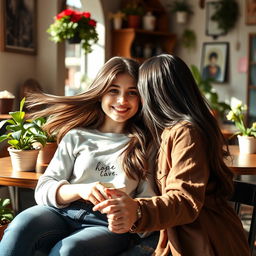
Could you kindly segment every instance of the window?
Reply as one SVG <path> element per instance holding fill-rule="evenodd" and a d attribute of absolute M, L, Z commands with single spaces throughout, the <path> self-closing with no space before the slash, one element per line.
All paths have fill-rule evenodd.
<path fill-rule="evenodd" d="M 67 0 L 66 3 L 67 8 L 68 8 L 80 11 L 86 11 L 90 12 L 92 17 L 97 21 L 97 26 L 96 28 L 99 36 L 99 40 L 97 44 L 93 46 L 93 51 L 90 53 L 85 55 L 82 50 L 80 44 L 71 44 L 66 41 L 65 60 L 66 75 L 65 84 L 65 95 L 74 95 L 83 92 L 91 81 L 93 80 L 99 69 L 105 62 L 105 31 L 104 18 L 100 0 Z"/>

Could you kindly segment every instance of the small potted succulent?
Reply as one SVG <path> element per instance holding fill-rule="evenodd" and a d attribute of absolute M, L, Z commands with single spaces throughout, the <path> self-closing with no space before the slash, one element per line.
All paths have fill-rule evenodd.
<path fill-rule="evenodd" d="M 176 0 L 170 5 L 169 6 L 170 8 L 172 13 L 176 13 L 176 18 L 178 23 L 186 23 L 188 15 L 193 13 L 192 8 L 188 2 L 186 1 L 188 0 Z"/>
<path fill-rule="evenodd" d="M 9 223 L 13 220 L 14 216 L 13 210 L 11 209 L 10 204 L 10 199 L 4 199 L 0 198 L 0 240 L 1 240 L 5 229 L 6 229 Z"/>
<path fill-rule="evenodd" d="M 88 53 L 92 51 L 92 45 L 98 42 L 98 34 L 96 30 L 96 21 L 91 18 L 91 14 L 88 12 L 80 12 L 70 9 L 66 9 L 57 15 L 54 20 L 54 23 L 50 25 L 47 31 L 50 35 L 50 40 L 56 43 L 62 42 L 66 40 L 72 40 L 73 43 L 82 43 L 82 47 L 85 53 Z"/>
<path fill-rule="evenodd" d="M 41 143 L 42 145 L 45 143 L 46 137 L 41 131 L 35 124 L 32 120 L 26 119 L 25 113 L 23 109 L 25 101 L 25 98 L 23 98 L 20 103 L 20 107 L 19 111 L 9 112 L 11 119 L 0 121 L 0 130 L 5 124 L 6 126 L 7 133 L 0 136 L 0 142 L 7 140 L 9 145 L 8 150 L 11 157 L 12 165 L 14 171 L 28 171 L 35 170 L 36 162 L 40 147 L 37 146 L 37 143 Z"/>

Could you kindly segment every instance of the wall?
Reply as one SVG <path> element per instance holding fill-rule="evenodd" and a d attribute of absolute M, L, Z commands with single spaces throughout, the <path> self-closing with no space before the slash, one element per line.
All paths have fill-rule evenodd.
<path fill-rule="evenodd" d="M 31 78 L 37 79 L 46 92 L 55 94 L 64 95 L 64 89 L 65 71 L 64 62 L 64 44 L 55 44 L 49 40 L 46 31 L 49 26 L 53 21 L 53 17 L 59 12 L 63 0 L 43 0 L 45 1 L 37 0 L 38 7 L 37 20 L 37 38 L 38 42 L 36 55 L 27 55 L 0 51 L 0 75 L 1 79 L 0 86 L 0 91 L 7 90 L 14 94 L 18 97 L 19 89 L 20 86 L 26 79 Z M 114 12 L 119 6 L 119 1 L 101 0 L 103 10 L 104 10 L 106 26 L 106 60 L 110 56 L 109 52 L 111 39 L 110 38 L 110 29 L 109 25 L 110 23 L 107 17 L 108 13 L 113 10 Z M 15 106 L 18 107 L 18 101 L 16 98 Z M 0 14 L 2 11 L 2 7 L 0 4 Z"/>
<path fill-rule="evenodd" d="M 199 6 L 199 1 L 195 0 L 190 0 L 191 4 L 193 7 L 194 14 L 190 18 L 186 26 L 187 28 L 194 30 L 197 36 L 197 46 L 195 50 L 190 51 L 187 49 L 182 47 L 179 41 L 174 54 L 179 55 L 189 65 L 194 64 L 200 67 L 201 64 L 202 48 L 204 42 L 229 42 L 228 78 L 226 83 L 218 84 L 213 84 L 214 87 L 219 94 L 220 99 L 229 102 L 231 97 L 231 95 L 245 102 L 246 102 L 247 73 L 238 73 L 238 63 L 240 58 L 247 56 L 248 50 L 248 33 L 252 32 L 256 32 L 256 25 L 245 25 L 245 5 L 246 1 L 242 0 L 238 0 L 240 16 L 234 29 L 230 31 L 227 35 L 221 36 L 214 40 L 211 36 L 206 36 L 205 32 L 206 28 L 205 24 L 206 18 L 206 9 L 201 9 Z M 177 24 L 174 18 L 174 14 L 170 14 L 170 30 L 178 35 L 179 39 L 185 27 L 185 26 Z M 167 3 L 172 1 L 165 0 L 161 0 L 165 7 Z"/>

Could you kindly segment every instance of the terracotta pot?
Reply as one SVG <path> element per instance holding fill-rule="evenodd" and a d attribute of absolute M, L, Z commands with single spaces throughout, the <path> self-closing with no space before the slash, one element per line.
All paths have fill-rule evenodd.
<path fill-rule="evenodd" d="M 238 141 L 240 153 L 248 154 L 252 154 L 256 153 L 256 138 L 252 136 L 244 136 L 238 135 Z"/>
<path fill-rule="evenodd" d="M 129 15 L 127 16 L 128 26 L 130 28 L 139 28 L 141 23 L 141 16 L 135 15 Z"/>
<path fill-rule="evenodd" d="M 13 110 L 13 108 L 14 98 L 0 98 L 0 114 L 7 114 Z"/>
<path fill-rule="evenodd" d="M 43 173 L 47 167 L 51 160 L 54 155 L 57 148 L 57 143 L 55 142 L 47 142 L 45 146 L 41 148 L 38 155 L 36 167 L 36 172 Z"/>
<path fill-rule="evenodd" d="M 21 150 L 15 149 L 11 147 L 8 147 L 8 149 L 11 159 L 13 170 L 14 171 L 34 171 L 36 167 L 36 164 L 38 155 L 40 148 L 39 149 L 27 150 Z"/>
<path fill-rule="evenodd" d="M 2 225 L 0 225 L 0 241 L 2 239 L 4 232 L 7 227 L 9 223 L 8 224 Z"/>

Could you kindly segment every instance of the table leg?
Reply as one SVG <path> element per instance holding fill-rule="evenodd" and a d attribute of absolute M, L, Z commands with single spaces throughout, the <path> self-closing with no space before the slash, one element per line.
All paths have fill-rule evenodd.
<path fill-rule="evenodd" d="M 16 215 L 19 211 L 19 200 L 18 187 L 8 186 L 9 191 L 11 200 L 12 208 L 15 214 Z"/>

